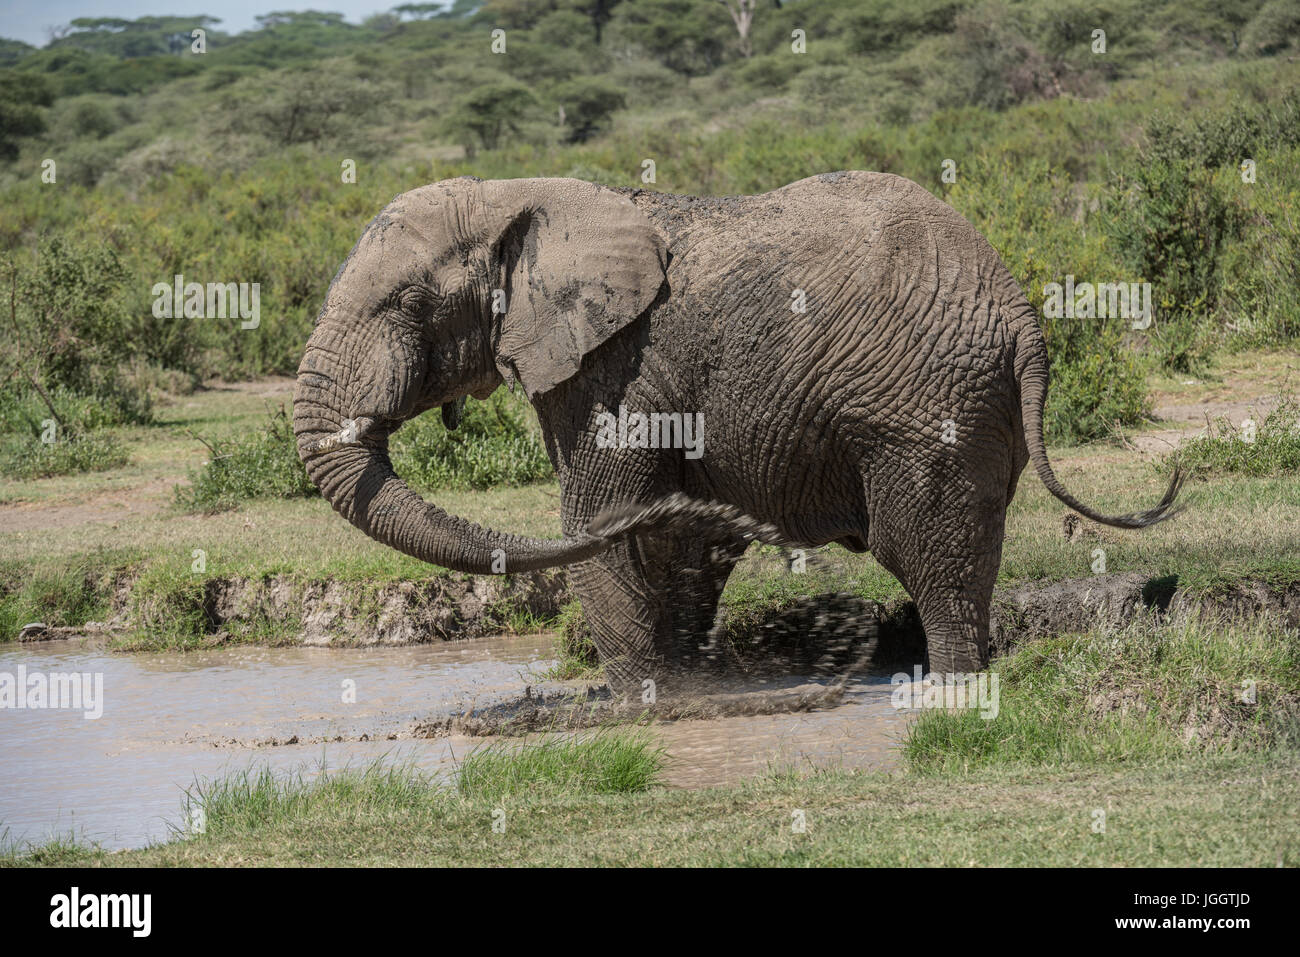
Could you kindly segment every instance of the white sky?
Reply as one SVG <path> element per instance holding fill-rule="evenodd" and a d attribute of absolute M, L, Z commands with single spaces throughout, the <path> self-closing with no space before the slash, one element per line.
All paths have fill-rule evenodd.
<path fill-rule="evenodd" d="M 405 0 L 0 0 L 0 37 L 20 40 L 42 47 L 48 40 L 47 27 L 66 24 L 79 17 L 111 17 L 130 19 L 151 15 L 172 15 L 207 14 L 221 19 L 218 29 L 228 33 L 236 33 L 256 27 L 255 16 L 275 11 L 312 9 L 343 13 L 349 22 L 359 23 L 366 17 L 402 4 Z"/>

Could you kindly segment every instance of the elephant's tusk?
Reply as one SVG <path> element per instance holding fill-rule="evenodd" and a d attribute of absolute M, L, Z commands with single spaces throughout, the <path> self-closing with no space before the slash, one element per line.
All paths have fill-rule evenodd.
<path fill-rule="evenodd" d="M 302 454 L 307 455 L 321 454 L 343 447 L 359 445 L 366 434 L 374 424 L 374 420 L 367 418 L 344 420 L 342 429 L 323 438 L 306 444 L 302 448 Z"/>

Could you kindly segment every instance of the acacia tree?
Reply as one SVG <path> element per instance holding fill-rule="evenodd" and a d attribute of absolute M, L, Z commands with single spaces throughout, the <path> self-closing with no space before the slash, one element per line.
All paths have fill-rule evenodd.
<path fill-rule="evenodd" d="M 490 150 L 496 148 L 507 133 L 517 133 L 525 112 L 536 104 L 536 100 L 529 88 L 512 80 L 482 85 L 461 99 L 446 120 L 446 128 L 449 133 L 459 136 L 468 156 L 473 157 L 478 146 Z"/>

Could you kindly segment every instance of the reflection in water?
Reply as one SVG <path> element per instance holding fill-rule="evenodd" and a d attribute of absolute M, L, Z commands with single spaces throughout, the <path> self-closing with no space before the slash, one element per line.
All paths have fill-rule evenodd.
<path fill-rule="evenodd" d="M 104 714 L 99 720 L 86 720 L 78 710 L 0 710 L 0 829 L 9 828 L 11 839 L 36 841 L 70 832 L 112 848 L 137 846 L 169 836 L 168 822 L 181 822 L 181 789 L 196 780 L 252 766 L 288 769 L 357 766 L 379 759 L 410 763 L 446 778 L 456 759 L 484 740 L 454 736 L 431 739 L 391 738 L 419 721 L 519 697 L 528 685 L 536 691 L 560 690 L 536 678 L 549 664 L 550 637 L 540 636 L 376 649 L 234 648 L 176 654 L 114 655 L 79 641 L 0 646 L 0 672 L 98 672 L 104 675 Z M 893 748 L 908 718 L 891 708 L 886 678 L 869 678 L 851 685 L 843 703 L 824 711 L 667 722 L 653 726 L 669 756 L 666 784 L 698 788 L 728 782 L 783 767 L 889 767 Z"/>

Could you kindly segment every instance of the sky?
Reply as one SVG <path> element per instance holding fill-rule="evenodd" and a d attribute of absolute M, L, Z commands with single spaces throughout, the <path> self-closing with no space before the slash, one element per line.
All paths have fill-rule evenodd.
<path fill-rule="evenodd" d="M 66 24 L 79 17 L 112 17 L 132 19 L 150 15 L 171 15 L 206 14 L 222 19 L 218 27 L 222 32 L 235 33 L 256 27 L 255 17 L 273 11 L 310 9 L 343 13 L 349 22 L 359 23 L 366 17 L 401 4 L 406 0 L 0 0 L 0 37 L 21 40 L 36 46 L 44 46 L 48 40 L 47 27 Z"/>

